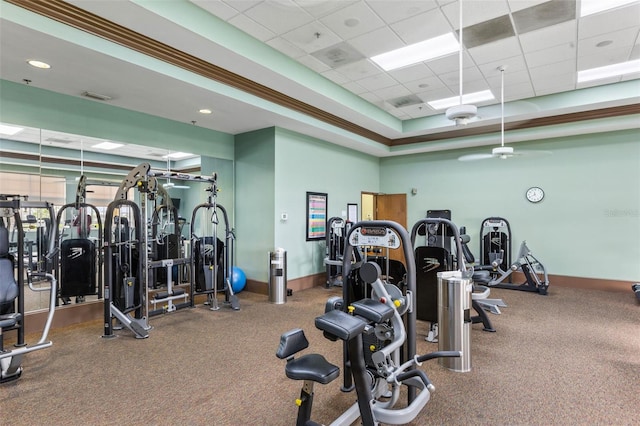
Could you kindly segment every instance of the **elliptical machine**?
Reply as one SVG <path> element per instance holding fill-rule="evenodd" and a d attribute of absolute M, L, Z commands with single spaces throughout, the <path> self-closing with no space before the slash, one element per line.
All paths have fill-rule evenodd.
<path fill-rule="evenodd" d="M 315 326 L 324 332 L 325 337 L 333 341 L 342 340 L 344 347 L 344 391 L 356 390 L 357 402 L 334 421 L 331 425 L 351 425 L 359 416 L 364 426 L 384 424 L 403 424 L 412 421 L 425 406 L 435 388 L 424 372 L 414 368 L 422 362 L 434 358 L 461 356 L 459 351 L 442 351 L 419 356 L 415 356 L 415 314 L 413 310 L 413 300 L 415 288 L 415 268 L 409 235 L 403 227 L 392 221 L 367 221 L 354 224 L 346 238 L 343 270 L 358 269 L 359 278 L 371 289 L 371 296 L 357 301 L 349 301 L 347 289 L 343 286 L 344 297 L 342 301 L 334 300 L 327 304 L 325 314 L 315 318 Z M 338 377 L 340 368 L 330 363 L 321 354 L 308 354 L 295 358 L 296 354 L 309 345 L 302 329 L 294 329 L 282 335 L 276 356 L 287 361 L 285 372 L 290 379 L 304 381 L 300 397 L 297 401 L 298 408 L 297 425 L 317 425 L 310 420 L 313 401 L 315 383 L 327 384 Z M 407 261 L 406 292 L 393 285 L 382 281 L 380 266 L 374 262 L 352 264 L 354 247 L 371 246 L 399 248 L 401 241 Z M 408 402 L 404 408 L 394 408 L 400 397 L 402 386 L 407 386 Z M 378 339 L 378 344 L 363 343 L 368 336 Z"/>

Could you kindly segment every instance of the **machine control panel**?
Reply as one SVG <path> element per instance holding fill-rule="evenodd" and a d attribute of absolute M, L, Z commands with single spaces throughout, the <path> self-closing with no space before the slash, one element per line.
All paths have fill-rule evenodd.
<path fill-rule="evenodd" d="M 399 248 L 401 242 L 399 237 L 393 229 L 384 227 L 358 227 L 350 234 L 349 241 L 350 245 L 355 246 L 371 246 L 392 248 L 394 249 Z"/>

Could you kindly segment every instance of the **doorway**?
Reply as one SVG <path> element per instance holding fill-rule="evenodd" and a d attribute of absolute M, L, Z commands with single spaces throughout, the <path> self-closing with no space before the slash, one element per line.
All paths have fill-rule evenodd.
<path fill-rule="evenodd" d="M 366 192 L 361 192 L 362 220 L 387 220 L 396 222 L 407 229 L 407 207 L 406 194 L 382 194 Z M 406 265 L 402 244 L 399 249 L 390 250 L 389 258 L 401 261 Z"/>

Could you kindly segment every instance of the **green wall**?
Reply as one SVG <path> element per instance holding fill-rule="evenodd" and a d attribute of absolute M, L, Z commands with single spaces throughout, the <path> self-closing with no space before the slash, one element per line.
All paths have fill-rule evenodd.
<path fill-rule="evenodd" d="M 465 153 L 460 151 L 385 158 L 381 160 L 381 191 L 388 193 L 407 193 L 408 223 L 412 224 L 425 215 L 427 209 L 451 209 L 454 223 L 465 227 L 472 238 L 470 247 L 477 258 L 479 249 L 478 240 L 482 219 L 492 216 L 500 216 L 509 220 L 513 236 L 513 257 L 517 254 L 521 241 L 525 240 L 535 256 L 545 265 L 550 274 L 606 279 L 636 281 L 640 279 L 640 131 L 629 130 L 592 135 L 586 135 L 547 140 L 543 143 L 517 144 L 516 150 L 535 149 L 552 151 L 553 155 L 505 160 L 490 160 L 460 163 L 456 158 Z M 529 203 L 524 196 L 526 189 L 532 186 L 541 186 L 545 191 L 545 199 L 539 204 Z M 411 188 L 417 188 L 417 195 L 410 195 Z"/>
<path fill-rule="evenodd" d="M 275 175 L 274 162 L 275 156 L 274 127 L 253 132 L 237 135 L 235 145 L 235 172 L 236 192 L 235 203 L 237 236 L 236 251 L 236 263 L 245 273 L 247 278 L 265 282 L 268 278 L 268 252 L 273 250 L 274 232 L 274 213 Z"/>
<path fill-rule="evenodd" d="M 288 277 L 293 278 L 306 276 L 324 271 L 325 241 L 306 241 L 306 191 L 328 193 L 328 218 L 335 216 L 346 218 L 347 204 L 358 204 L 360 212 L 360 199 L 361 191 L 377 192 L 379 188 L 379 159 L 374 157 L 334 145 L 324 141 L 316 140 L 279 128 L 276 132 L 275 183 L 275 203 L 274 207 L 275 225 L 275 233 L 274 246 L 287 249 Z M 281 220 L 281 213 L 287 213 L 288 220 Z"/>
<path fill-rule="evenodd" d="M 0 79 L 0 120 L 9 123 L 63 132 L 173 150 L 178 145 L 182 150 L 218 158 L 233 159 L 233 136 L 228 134 L 129 110 L 98 102 L 59 94 L 49 91 Z"/>

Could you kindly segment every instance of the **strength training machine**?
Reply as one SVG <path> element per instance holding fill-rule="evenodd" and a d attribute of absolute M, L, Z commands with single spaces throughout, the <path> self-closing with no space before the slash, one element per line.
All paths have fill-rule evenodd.
<path fill-rule="evenodd" d="M 240 310 L 239 298 L 234 293 L 232 284 L 233 252 L 234 234 L 230 226 L 226 209 L 221 205 L 217 203 L 217 174 L 214 172 L 206 190 L 209 194 L 207 202 L 197 205 L 193 211 L 191 221 L 191 239 L 192 243 L 191 260 L 191 302 L 194 307 L 194 295 L 199 294 L 207 294 L 207 300 L 205 304 L 209 305 L 211 310 L 219 310 L 217 293 L 222 291 L 225 295 L 225 304 L 230 306 L 234 310 Z M 218 236 L 218 226 L 220 221 L 218 211 L 222 216 L 224 224 L 224 242 Z M 199 236 L 197 231 L 198 228 L 202 229 Z"/>
<path fill-rule="evenodd" d="M 4 196 L 0 197 L 0 383 L 16 380 L 21 376 L 23 370 L 22 363 L 23 356 L 28 353 L 50 347 L 53 343 L 46 339 L 54 316 L 57 294 L 57 283 L 54 275 L 47 272 L 32 271 L 24 268 L 25 246 L 24 229 L 19 211 L 29 203 L 21 202 L 21 197 L 16 195 Z M 24 339 L 25 303 L 24 284 L 25 275 L 27 279 L 29 288 L 34 291 L 50 291 L 48 313 L 40 339 L 35 344 L 26 345 Z M 4 333 L 15 330 L 17 335 L 14 349 L 8 351 L 4 347 Z M 12 234 L 17 235 L 13 253 L 9 252 L 12 245 L 9 238 L 9 229 L 12 229 Z M 50 286 L 41 285 L 42 280 L 49 280 Z M 40 280 L 37 287 L 33 282 L 34 278 Z"/>
<path fill-rule="evenodd" d="M 511 261 L 511 230 L 507 220 L 499 217 L 489 217 L 482 222 L 480 245 L 481 258 L 485 264 L 490 266 L 492 278 L 487 285 L 494 287 L 532 292 L 536 292 L 544 296 L 548 293 L 549 281 L 545 266 L 532 254 L 525 241 L 522 241 L 519 251 L 514 262 Z M 525 281 L 519 284 L 512 283 L 513 272 L 520 272 L 524 274 Z"/>
<path fill-rule="evenodd" d="M 426 360 L 443 357 L 460 357 L 459 351 L 441 351 L 419 356 L 415 356 L 415 313 L 413 309 L 413 296 L 415 289 L 415 267 L 408 233 L 401 225 L 390 221 L 366 221 L 355 223 L 348 233 L 345 248 L 343 270 L 349 273 L 352 266 L 371 290 L 371 296 L 350 302 L 346 281 L 343 287 L 343 300 L 330 299 L 325 308 L 325 313 L 315 319 L 315 326 L 323 332 L 325 337 L 333 341 L 342 340 L 344 350 L 344 391 L 355 390 L 357 401 L 331 424 L 334 425 L 350 425 L 360 417 L 362 425 L 401 424 L 411 422 L 425 406 L 435 388 L 425 373 L 415 367 Z M 330 363 L 320 354 L 308 354 L 295 358 L 298 352 L 308 347 L 308 342 L 302 329 L 294 329 L 282 335 L 276 355 L 282 359 L 287 359 L 285 374 L 291 379 L 304 381 L 299 399 L 296 425 L 318 425 L 310 420 L 314 394 L 314 383 L 326 384 L 338 378 L 340 368 Z M 353 262 L 354 247 L 358 250 L 365 245 L 398 249 L 402 243 L 407 262 L 406 287 L 405 293 L 396 286 L 382 281 L 380 266 L 374 262 Z M 395 407 L 400 397 L 400 391 L 405 386 L 407 390 L 408 403 L 401 408 Z"/>

